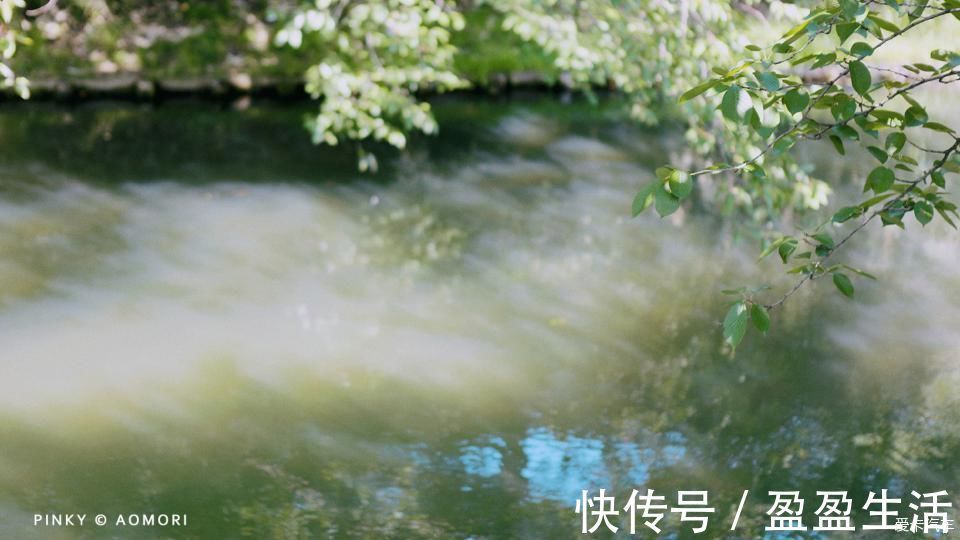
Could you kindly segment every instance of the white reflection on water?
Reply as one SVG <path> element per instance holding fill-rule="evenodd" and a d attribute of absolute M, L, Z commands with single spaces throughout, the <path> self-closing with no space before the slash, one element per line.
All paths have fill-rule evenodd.
<path fill-rule="evenodd" d="M 31 188 L 29 197 L 3 202 L 0 241 L 6 253 L 0 279 L 7 290 L 0 320 L 4 372 L 0 401 L 23 408 L 74 399 L 105 389 L 129 392 L 190 377 L 199 363 L 228 358 L 265 381 L 284 367 L 307 365 L 319 371 L 358 367 L 456 386 L 536 384 L 545 367 L 580 361 L 603 350 L 619 355 L 632 353 L 623 333 L 633 315 L 651 300 L 650 278 L 665 282 L 668 268 L 703 253 L 693 234 L 653 220 L 626 220 L 629 193 L 648 169 L 627 159 L 625 150 L 577 136 L 557 136 L 536 156 L 495 162 L 482 155 L 445 177 L 419 162 L 386 188 L 369 183 L 323 188 L 297 183 L 254 185 L 226 182 L 201 186 L 162 181 L 107 188 L 63 178 L 50 187 Z M 655 235 L 688 239 L 663 244 Z"/>
<path fill-rule="evenodd" d="M 0 201 L 0 242 L 5 252 L 0 273 L 5 292 L 0 327 L 4 371 L 0 401 L 23 408 L 77 398 L 105 388 L 136 393 L 138 387 L 183 380 L 202 362 L 229 358 L 266 381 L 281 368 L 305 365 L 320 371 L 360 366 L 381 372 L 461 387 L 507 384 L 520 388 L 563 374 L 546 368 L 596 358 L 636 354 L 629 331 L 673 295 L 683 304 L 729 283 L 710 283 L 747 270 L 747 253 L 725 253 L 697 226 L 679 229 L 669 221 L 626 219 L 630 193 L 650 171 L 628 157 L 639 148 L 564 133 L 544 118 L 524 114 L 503 121 L 498 134 L 534 151 L 502 159 L 480 153 L 443 175 L 414 158 L 394 184 L 319 187 L 293 182 L 260 185 L 224 182 L 201 186 L 164 181 L 101 187 L 60 176 L 17 200 Z M 862 255 L 880 264 L 888 294 L 872 301 L 867 283 L 865 302 L 852 308 L 850 324 L 829 331 L 836 345 L 867 359 L 878 344 L 902 354 L 884 355 L 882 361 L 899 362 L 915 346 L 956 351 L 960 337 L 948 321 L 959 320 L 956 237 L 934 234 L 917 241 L 910 232 L 910 242 L 890 237 Z M 897 279 L 920 271 L 924 279 Z M 892 316 L 900 322 L 891 333 Z"/>

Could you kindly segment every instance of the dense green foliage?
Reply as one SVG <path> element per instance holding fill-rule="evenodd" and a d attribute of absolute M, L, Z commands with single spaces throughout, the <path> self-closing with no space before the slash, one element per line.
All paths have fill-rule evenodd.
<path fill-rule="evenodd" d="M 434 133 L 438 129 L 423 95 L 472 86 L 496 85 L 515 77 L 592 92 L 597 87 L 614 87 L 628 97 L 629 114 L 642 121 L 654 122 L 670 111 L 677 95 L 707 73 L 711 63 L 729 61 L 743 45 L 740 33 L 747 18 L 737 7 L 750 6 L 754 0 L 736 4 L 717 0 L 680 2 L 585 0 L 484 0 L 479 2 L 286 0 L 191 2 L 170 0 L 161 2 L 81 0 L 60 3 L 43 10 L 41 0 L 31 0 L 29 6 L 42 13 L 20 18 L 20 31 L 35 43 L 17 63 L 39 85 L 49 85 L 64 77 L 82 80 L 158 81 L 174 88 L 214 86 L 223 81 L 242 89 L 260 84 L 281 85 L 305 81 L 308 92 L 322 101 L 318 115 L 308 123 L 316 141 L 331 144 L 346 141 L 384 141 L 402 149 L 410 132 Z M 762 4 L 772 17 L 789 10 L 777 1 Z M 361 168 L 375 164 L 368 158 L 363 158 Z"/>
<path fill-rule="evenodd" d="M 23 7 L 23 0 L 0 0 L 0 51 L 2 51 L 2 59 L 0 59 L 0 88 L 7 89 L 12 89 L 23 98 L 29 97 L 29 90 L 27 80 L 21 76 L 17 76 L 9 64 L 17 49 L 18 43 L 24 41 L 14 22 L 16 9 Z"/>
<path fill-rule="evenodd" d="M 322 52 L 318 63 L 306 71 L 307 90 L 315 98 L 322 99 L 319 115 L 308 123 L 315 141 L 335 145 L 340 139 L 385 141 L 398 148 L 406 147 L 406 132 L 414 129 L 429 134 L 436 132 L 436 125 L 427 103 L 420 102 L 414 94 L 421 89 L 444 91 L 463 86 L 467 83 L 452 71 L 455 49 L 451 44 L 451 33 L 463 29 L 463 17 L 450 3 L 427 0 L 397 0 L 362 2 L 338 2 L 318 0 L 312 8 L 298 12 L 277 34 L 276 43 L 299 48 L 303 43 L 305 34 L 316 41 Z M 376 167 L 371 155 L 361 154 L 360 170 Z"/>
<path fill-rule="evenodd" d="M 336 2 L 320 0 L 308 9 L 295 10 L 286 26 L 277 35 L 277 43 L 307 50 L 309 41 L 318 52 L 310 55 L 322 60 L 308 70 L 308 91 L 317 98 L 324 97 L 319 115 L 310 124 L 315 140 L 333 144 L 344 138 L 357 141 L 384 140 L 401 149 L 405 144 L 405 133 L 414 130 L 430 134 L 437 130 L 427 104 L 417 97 L 424 90 L 440 92 L 473 84 L 486 73 L 464 72 L 457 60 L 462 54 L 456 43 L 499 43 L 499 51 L 483 50 L 494 58 L 513 55 L 518 48 L 546 76 L 558 75 L 565 85 L 590 92 L 595 87 L 612 86 L 630 98 L 630 115 L 645 122 L 657 121 L 658 103 L 694 82 L 712 61 L 722 61 L 731 57 L 729 37 L 735 35 L 735 23 L 739 18 L 729 3 L 710 0 L 677 4 L 641 0 L 622 2 L 603 0 L 558 0 L 547 2 L 523 0 L 486 0 L 472 4 L 406 0 L 383 2 Z M 361 150 L 361 170 L 375 165 L 371 156 Z M 508 69 L 524 69 L 524 61 L 505 64 Z"/>
<path fill-rule="evenodd" d="M 772 170 L 793 167 L 796 163 L 788 150 L 802 140 L 828 139 L 838 153 L 845 155 L 848 145 L 860 144 L 877 163 L 864 180 L 863 199 L 839 209 L 829 220 L 798 235 L 779 235 L 769 238 L 761 259 L 777 252 L 784 263 L 793 265 L 787 272 L 802 276 L 794 287 L 774 301 L 764 302 L 756 297 L 757 289 L 740 289 L 728 292 L 740 297 L 724 319 L 724 338 L 734 348 L 744 337 L 749 317 L 763 333 L 769 328 L 768 310 L 780 305 L 804 284 L 827 274 L 842 294 L 853 299 L 856 290 L 850 274 L 873 278 L 869 273 L 835 261 L 835 254 L 857 233 L 878 217 L 884 226 L 905 226 L 904 219 L 909 213 L 924 227 L 938 215 L 953 228 L 960 217 L 956 204 L 947 200 L 947 174 L 960 172 L 960 140 L 955 129 L 931 118 L 923 104 L 914 97 L 914 91 L 927 85 L 953 83 L 960 79 L 960 51 L 943 49 L 930 51 L 930 62 L 912 63 L 892 68 L 870 63 L 876 51 L 913 29 L 945 16 L 960 19 L 960 1 L 950 0 L 915 3 L 842 0 L 814 10 L 768 50 L 750 46 L 751 55 L 730 69 L 715 69 L 715 76 L 692 88 L 680 98 L 686 101 L 712 90 L 720 97 L 718 109 L 726 127 L 755 144 L 754 151 L 732 154 L 733 160 L 690 172 L 668 167 L 657 170 L 657 179 L 637 194 L 633 210 L 638 213 L 652 204 L 661 216 L 676 212 L 697 179 L 720 174 L 754 192 L 764 188 Z M 796 71 L 826 67 L 827 80 L 815 83 L 802 78 Z M 936 146 L 930 147 L 916 143 L 918 130 L 937 133 Z M 880 73 L 894 75 L 881 80 Z"/>

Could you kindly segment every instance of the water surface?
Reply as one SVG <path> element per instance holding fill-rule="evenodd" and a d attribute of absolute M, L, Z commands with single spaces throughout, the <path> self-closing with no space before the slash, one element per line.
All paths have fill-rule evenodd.
<path fill-rule="evenodd" d="M 417 141 L 404 156 L 383 151 L 379 176 L 359 176 L 350 150 L 313 148 L 299 125 L 302 106 L 263 105 L 240 111 L 174 102 L 157 108 L 104 104 L 68 108 L 41 104 L 0 109 L 0 537 L 369 538 L 562 538 L 579 536 L 580 519 L 573 510 L 581 489 L 607 488 L 622 504 L 633 488 L 661 490 L 671 502 L 678 488 L 709 490 L 715 513 L 708 536 L 726 535 L 740 494 L 752 490 L 734 538 L 762 535 L 769 490 L 801 490 L 815 511 L 817 490 L 847 490 L 862 505 L 868 491 L 960 491 L 960 333 L 960 257 L 956 235 L 939 228 L 924 234 L 877 231 L 850 251 L 849 261 L 868 265 L 880 282 L 857 281 L 858 300 L 842 299 L 827 282 L 805 290 L 775 314 L 770 337 L 751 335 L 734 356 L 719 345 L 724 288 L 762 281 L 788 287 L 775 260 L 754 265 L 755 245 L 734 241 L 730 226 L 708 216 L 628 219 L 630 196 L 669 155 L 679 153 L 681 134 L 626 126 L 605 108 L 543 100 L 510 102 L 456 101 L 437 104 L 443 130 L 439 138 Z M 34 512 L 161 512 L 189 514 L 187 529 L 34 529 Z M 838 190 L 853 171 L 826 162 Z M 666 530 L 686 537 L 687 526 L 668 516 Z"/>

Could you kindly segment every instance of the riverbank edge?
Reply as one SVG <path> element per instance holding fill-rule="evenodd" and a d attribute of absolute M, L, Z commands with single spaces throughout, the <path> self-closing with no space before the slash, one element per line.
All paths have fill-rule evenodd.
<path fill-rule="evenodd" d="M 123 74 L 71 79 L 30 79 L 30 100 L 70 102 L 103 99 L 115 99 L 129 101 L 151 101 L 168 97 L 194 97 L 220 100 L 264 96 L 279 99 L 299 100 L 310 98 L 303 78 L 282 79 L 264 78 L 252 78 L 248 76 L 177 78 L 151 79 L 136 73 Z M 576 90 L 571 82 L 564 77 L 553 79 L 538 72 L 519 72 L 508 74 L 495 74 L 485 81 L 470 81 L 469 86 L 453 93 L 477 93 L 495 95 L 517 90 L 546 92 L 571 92 Z M 1 100 L 20 100 L 13 92 L 8 90 L 2 93 Z M 440 93 L 430 89 L 421 93 L 428 96 Z M 595 90 L 616 90 L 612 87 L 597 86 Z"/>
<path fill-rule="evenodd" d="M 193 97 L 217 100 L 229 100 L 247 97 L 269 97 L 275 99 L 301 100 L 310 98 L 303 77 L 284 79 L 251 77 L 244 73 L 225 77 L 155 78 L 144 77 L 142 73 L 121 73 L 113 75 L 101 75 L 93 77 L 48 79 L 44 78 L 30 79 L 30 100 L 72 102 L 105 99 L 147 102 L 168 97 Z M 554 77 L 536 71 L 521 71 L 510 73 L 493 73 L 484 81 L 470 80 L 467 87 L 450 92 L 440 92 L 428 88 L 417 94 L 423 96 L 433 96 L 441 93 L 455 93 L 497 95 L 517 90 L 550 93 L 566 93 L 580 91 L 566 74 Z M 799 72 L 800 77 L 807 83 L 822 83 L 833 79 L 836 73 L 822 68 Z M 605 85 L 593 85 L 593 91 L 617 92 L 617 87 L 611 82 Z M 21 99 L 10 89 L 0 92 L 0 101 Z M 880 71 L 880 77 L 884 79 L 893 78 L 886 72 Z"/>

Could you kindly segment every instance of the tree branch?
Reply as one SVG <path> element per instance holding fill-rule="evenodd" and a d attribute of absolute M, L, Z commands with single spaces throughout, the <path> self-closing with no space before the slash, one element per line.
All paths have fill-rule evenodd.
<path fill-rule="evenodd" d="M 829 252 L 812 263 L 816 265 L 814 270 L 807 274 L 793 286 L 790 290 L 777 300 L 764 306 L 767 310 L 772 309 L 782 304 L 805 284 L 815 279 L 820 275 L 816 270 L 822 267 L 822 263 L 828 259 L 834 254 L 854 236 L 862 230 L 874 219 L 891 208 L 904 199 L 935 172 L 942 168 L 950 157 L 960 148 L 960 137 L 954 137 L 954 143 L 948 148 L 942 152 L 943 157 L 916 179 L 908 183 L 904 191 L 873 212 L 832 247 Z"/>
<path fill-rule="evenodd" d="M 35 17 L 39 16 L 56 8 L 59 0 L 49 0 L 46 4 L 37 8 L 25 11 L 26 16 Z"/>
<path fill-rule="evenodd" d="M 788 136 L 795 133 L 804 120 L 808 120 L 811 112 L 827 93 L 844 77 L 849 75 L 850 69 L 849 64 L 843 70 L 819 90 L 818 94 L 808 105 L 804 110 L 799 121 L 791 127 L 776 137 L 752 158 L 734 165 L 726 167 L 702 169 L 688 174 L 692 177 L 741 171 L 748 166 L 755 163 L 772 150 L 776 144 Z M 947 14 L 960 13 L 960 8 L 942 9 L 930 15 L 916 19 L 906 26 L 880 40 L 878 44 L 872 48 L 874 52 L 890 41 L 903 34 L 913 28 Z M 936 80 L 942 80 L 949 75 L 960 75 L 956 70 L 919 81 L 913 85 L 903 88 L 889 96 L 883 103 L 872 107 L 871 111 L 885 104 L 895 97 L 920 85 Z M 818 135 L 825 133 L 825 128 Z M 829 126 L 835 127 L 838 123 Z"/>

